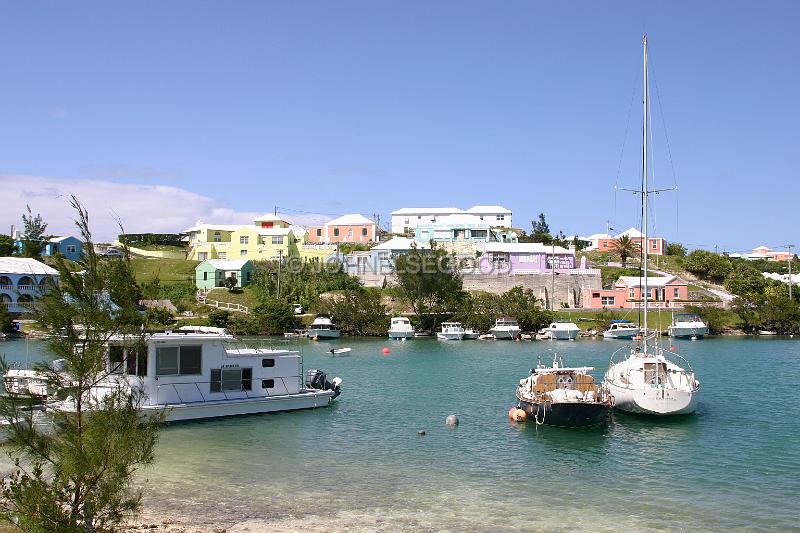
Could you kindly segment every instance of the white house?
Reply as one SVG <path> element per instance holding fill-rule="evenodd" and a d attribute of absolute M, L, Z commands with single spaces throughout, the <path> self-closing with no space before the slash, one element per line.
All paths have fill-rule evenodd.
<path fill-rule="evenodd" d="M 5 305 L 10 313 L 24 313 L 29 311 L 33 300 L 48 290 L 51 285 L 58 283 L 59 279 L 58 271 L 37 260 L 29 258 L 5 257 L 0 257 L 0 305 Z"/>
<path fill-rule="evenodd" d="M 467 214 L 476 216 L 482 221 L 493 227 L 512 227 L 512 211 L 501 206 L 474 206 L 466 210 L 454 207 L 436 207 L 402 208 L 392 212 L 391 227 L 392 232 L 398 234 L 410 234 L 414 233 L 418 225 L 427 225 L 436 223 L 441 217 Z"/>

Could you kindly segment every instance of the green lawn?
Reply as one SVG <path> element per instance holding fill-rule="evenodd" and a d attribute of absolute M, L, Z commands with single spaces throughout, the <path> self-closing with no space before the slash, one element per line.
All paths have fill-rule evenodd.
<path fill-rule="evenodd" d="M 131 263 L 137 282 L 142 283 L 146 282 L 158 277 L 162 283 L 166 283 L 182 281 L 190 281 L 194 282 L 195 276 L 195 268 L 199 262 L 186 260 L 153 258 L 132 258 Z"/>
<path fill-rule="evenodd" d="M 227 288 L 215 288 L 210 291 L 207 296 L 208 299 L 216 300 L 222 302 L 247 306 L 248 308 L 252 308 L 255 304 L 255 299 L 253 296 L 253 291 L 249 289 L 237 292 L 229 292 Z"/>

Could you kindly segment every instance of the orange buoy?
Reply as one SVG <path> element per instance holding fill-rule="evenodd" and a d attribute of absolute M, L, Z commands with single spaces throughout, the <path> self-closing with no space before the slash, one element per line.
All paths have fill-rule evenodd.
<path fill-rule="evenodd" d="M 509 411 L 508 413 L 508 417 L 513 420 L 514 416 L 514 414 L 517 409 L 516 407 L 512 407 Z"/>
<path fill-rule="evenodd" d="M 384 347 L 382 351 L 383 355 L 388 355 L 392 352 L 391 351 L 388 347 Z"/>

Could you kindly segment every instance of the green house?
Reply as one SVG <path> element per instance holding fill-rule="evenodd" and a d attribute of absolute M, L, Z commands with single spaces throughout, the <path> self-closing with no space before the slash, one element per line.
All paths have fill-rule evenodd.
<path fill-rule="evenodd" d="M 196 268 L 196 286 L 200 289 L 211 289 L 217 287 L 225 287 L 225 280 L 230 277 L 234 277 L 237 281 L 236 287 L 242 288 L 248 285 L 252 282 L 254 267 L 252 261 L 248 260 L 232 260 L 208 259 L 200 263 Z"/>

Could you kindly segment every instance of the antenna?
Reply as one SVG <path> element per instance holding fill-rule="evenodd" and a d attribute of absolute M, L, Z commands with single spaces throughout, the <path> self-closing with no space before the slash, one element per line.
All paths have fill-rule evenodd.
<path fill-rule="evenodd" d="M 790 252 L 790 255 L 788 259 L 788 267 L 789 297 L 790 301 L 792 298 L 792 284 L 793 286 L 792 277 L 792 262 L 794 255 L 791 250 L 796 246 L 792 244 L 787 244 L 783 246 L 786 250 Z"/>

